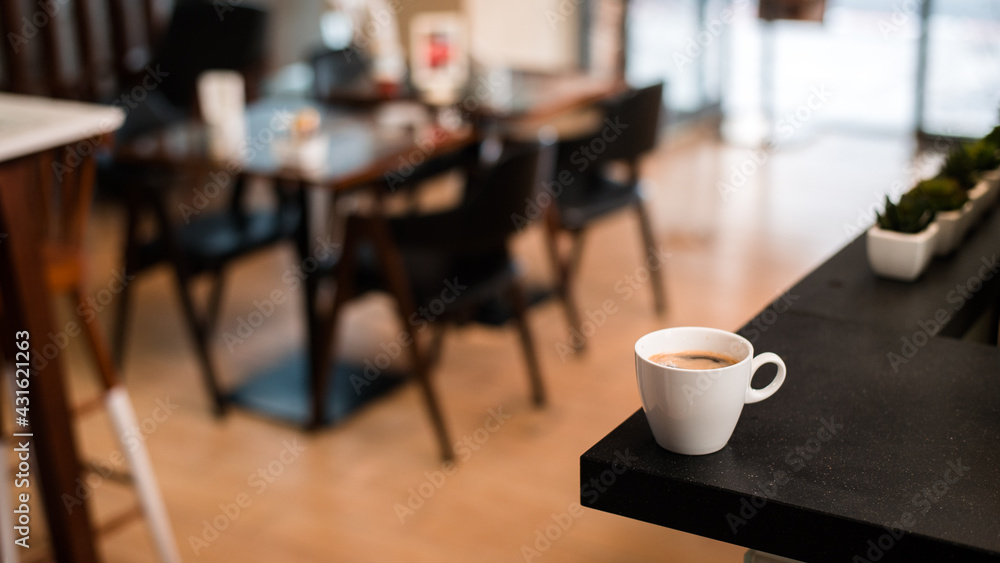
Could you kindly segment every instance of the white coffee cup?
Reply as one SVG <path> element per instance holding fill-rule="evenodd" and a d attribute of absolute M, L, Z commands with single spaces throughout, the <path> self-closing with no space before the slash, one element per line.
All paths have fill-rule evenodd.
<path fill-rule="evenodd" d="M 643 407 L 656 442 L 662 447 L 676 453 L 691 455 L 709 454 L 724 448 L 733 432 L 745 404 L 759 402 L 771 396 L 781 387 L 786 375 L 785 363 L 774 353 L 764 353 L 754 357 L 752 344 L 743 337 L 723 330 L 698 327 L 677 327 L 652 332 L 639 339 L 635 345 L 636 374 Z M 726 367 L 700 370 L 669 367 L 652 362 L 649 358 L 660 353 L 675 353 L 687 351 L 706 351 L 728 355 L 738 362 Z M 773 381 L 761 390 L 750 386 L 753 374 L 765 363 L 774 363 L 778 369 Z"/>

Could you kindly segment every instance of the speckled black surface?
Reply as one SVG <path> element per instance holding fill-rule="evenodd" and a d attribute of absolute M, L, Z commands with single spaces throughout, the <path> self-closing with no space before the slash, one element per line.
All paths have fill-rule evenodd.
<path fill-rule="evenodd" d="M 1000 295 L 1000 270 L 995 274 L 984 268 L 988 263 L 997 268 L 1000 257 L 1000 210 L 995 210 L 968 237 L 957 252 L 947 257 L 935 258 L 921 278 L 914 282 L 901 282 L 877 278 L 868 266 L 865 235 L 860 236 L 789 290 L 792 308 L 797 311 L 814 313 L 825 318 L 854 321 L 912 332 L 918 329 L 917 321 L 931 321 L 942 308 L 950 317 L 941 335 L 960 336 L 983 310 Z M 981 288 L 973 292 L 968 289 L 979 287 L 974 279 L 982 282 Z M 959 284 L 966 286 L 964 292 L 958 289 Z"/>
<path fill-rule="evenodd" d="M 939 335 L 964 332 L 969 321 L 954 314 L 936 337 L 912 337 L 945 303 L 949 285 L 945 273 L 964 281 L 988 247 L 978 235 L 993 233 L 993 246 L 1000 253 L 1000 221 L 995 216 L 959 255 L 937 262 L 918 284 L 900 284 L 873 279 L 865 261 L 863 239 L 854 242 L 788 292 L 799 298 L 766 309 L 741 330 L 757 350 L 779 353 L 789 367 L 786 383 L 771 399 L 746 407 L 731 440 L 722 451 L 706 456 L 680 456 L 657 447 L 641 409 L 581 457 L 581 501 L 585 506 L 804 561 L 1000 561 L 1000 349 Z M 940 496 L 932 490 L 950 468 L 949 462 L 970 468 Z M 886 527 L 895 523 L 902 528 L 888 550 L 871 546 L 890 543 Z M 825 422 L 842 426 L 835 435 L 819 434 Z M 980 295 L 994 295 L 1000 276 L 990 281 Z M 770 379 L 771 368 L 754 382 L 758 388 Z M 787 483 L 774 484 L 779 470 L 787 474 Z M 742 503 L 759 504 L 752 515 Z M 746 521 L 726 521 L 729 513 Z M 889 353 L 898 354 L 896 370 Z M 902 519 L 908 512 L 916 522 Z"/>

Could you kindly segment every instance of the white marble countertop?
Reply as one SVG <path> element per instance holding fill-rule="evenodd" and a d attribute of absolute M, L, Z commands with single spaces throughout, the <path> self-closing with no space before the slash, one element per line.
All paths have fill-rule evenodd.
<path fill-rule="evenodd" d="M 0 93 L 0 162 L 6 161 L 48 149 L 73 143 L 93 136 L 117 130 L 122 124 L 126 115 L 121 108 L 38 97 Z"/>

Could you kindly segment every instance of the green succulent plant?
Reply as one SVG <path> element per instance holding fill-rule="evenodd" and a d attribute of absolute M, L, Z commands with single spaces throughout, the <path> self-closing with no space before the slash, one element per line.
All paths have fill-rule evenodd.
<path fill-rule="evenodd" d="M 887 196 L 884 212 L 877 214 L 877 224 L 881 229 L 905 233 L 917 233 L 924 230 L 934 218 L 935 213 L 927 199 L 922 193 L 912 190 L 902 195 L 898 204 L 893 204 Z"/>
<path fill-rule="evenodd" d="M 911 191 L 916 193 L 925 200 L 928 206 L 934 211 L 950 211 L 960 209 L 969 199 L 966 190 L 962 189 L 958 182 L 951 178 L 936 178 L 919 182 Z"/>
<path fill-rule="evenodd" d="M 984 140 L 980 140 L 966 146 L 965 149 L 971 159 L 973 168 L 980 172 L 996 169 L 1000 166 L 1000 157 L 997 152 L 1000 151 L 1000 146 L 992 144 Z"/>
<path fill-rule="evenodd" d="M 938 178 L 950 178 L 958 181 L 961 188 L 967 190 L 974 187 L 978 179 L 978 171 L 975 166 L 972 156 L 964 147 L 958 147 L 951 151 L 947 156 L 939 172 Z"/>
<path fill-rule="evenodd" d="M 982 141 L 996 148 L 1000 149 L 1000 125 L 998 125 L 988 134 L 982 139 Z"/>

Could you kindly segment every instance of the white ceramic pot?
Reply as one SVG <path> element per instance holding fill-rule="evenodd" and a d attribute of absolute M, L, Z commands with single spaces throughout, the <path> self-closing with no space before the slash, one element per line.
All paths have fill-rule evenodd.
<path fill-rule="evenodd" d="M 866 240 L 868 259 L 873 270 L 878 276 L 901 281 L 912 281 L 918 278 L 928 266 L 936 248 L 936 241 L 940 228 L 933 221 L 928 227 L 919 233 L 910 234 L 884 230 L 876 224 L 868 230 Z"/>
<path fill-rule="evenodd" d="M 939 232 L 936 238 L 935 255 L 942 256 L 950 254 L 956 250 L 974 223 L 976 209 L 971 199 L 958 210 L 937 212 L 934 221 L 939 227 Z"/>
<path fill-rule="evenodd" d="M 993 203 L 991 194 L 996 191 L 991 189 L 990 182 L 981 179 L 973 188 L 968 191 L 969 202 L 973 208 L 970 220 L 970 226 L 978 222 L 979 220 Z"/>
<path fill-rule="evenodd" d="M 1000 168 L 997 169 L 981 173 L 981 179 L 987 181 L 994 190 L 1000 189 Z"/>
<path fill-rule="evenodd" d="M 994 206 L 1000 196 L 1000 169 L 988 172 L 982 174 L 981 180 L 977 187 L 981 185 L 985 185 L 985 192 L 983 206 L 983 213 Z"/>

